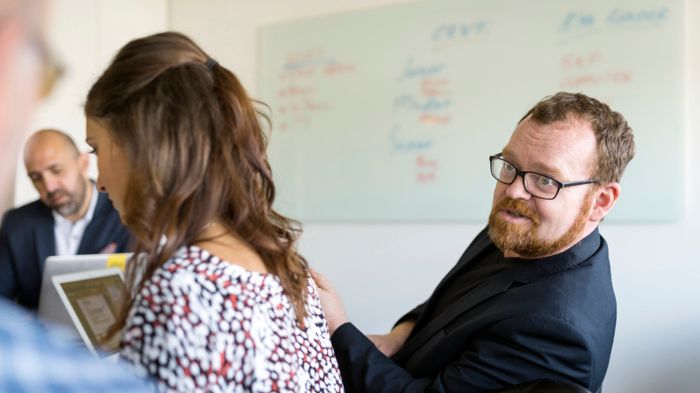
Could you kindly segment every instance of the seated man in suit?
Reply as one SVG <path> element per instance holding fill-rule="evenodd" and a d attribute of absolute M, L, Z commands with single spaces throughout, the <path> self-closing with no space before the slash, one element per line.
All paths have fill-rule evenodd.
<path fill-rule="evenodd" d="M 80 153 L 72 139 L 66 134 L 57 130 L 40 130 L 31 136 L 25 147 L 24 158 L 27 173 L 40 196 L 39 200 L 9 211 L 4 216 L 0 229 L 0 296 L 9 298 L 30 309 L 37 309 L 44 262 L 47 256 L 122 252 L 126 252 L 130 236 L 121 223 L 118 213 L 105 195 L 97 192 L 95 184 L 87 176 L 89 159 L 86 153 Z"/>
<path fill-rule="evenodd" d="M 611 281 L 607 243 L 598 232 L 598 225 L 612 208 L 621 193 L 620 178 L 635 151 L 632 131 L 623 117 L 603 103 L 581 94 L 559 93 L 540 101 L 520 120 L 509 141 L 500 153 L 490 156 L 490 171 L 496 182 L 488 225 L 471 243 L 457 264 L 438 285 L 428 300 L 403 316 L 389 334 L 366 337 L 349 322 L 336 292 L 322 276 L 316 275 L 345 386 L 349 392 L 488 392 L 532 380 L 545 379 L 577 384 L 593 391 L 600 390 L 609 362 L 616 322 L 616 302 Z"/>

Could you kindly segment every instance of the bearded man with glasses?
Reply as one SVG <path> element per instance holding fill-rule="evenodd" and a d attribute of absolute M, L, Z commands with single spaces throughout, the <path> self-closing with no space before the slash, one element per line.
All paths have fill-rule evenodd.
<path fill-rule="evenodd" d="M 438 285 L 428 300 L 400 318 L 390 333 L 377 336 L 365 336 L 349 322 L 337 293 L 325 278 L 316 274 L 336 354 L 347 391 L 376 392 L 488 392 L 535 380 L 552 380 L 599 392 L 608 367 L 616 323 L 616 302 L 611 280 L 607 244 L 598 231 L 598 225 L 611 210 L 620 196 L 620 180 L 624 169 L 635 153 L 632 131 L 622 115 L 595 99 L 582 94 L 558 93 L 541 101 L 523 116 L 502 152 L 489 157 L 491 174 L 497 180 L 487 227 L 474 239 L 457 264 Z"/>

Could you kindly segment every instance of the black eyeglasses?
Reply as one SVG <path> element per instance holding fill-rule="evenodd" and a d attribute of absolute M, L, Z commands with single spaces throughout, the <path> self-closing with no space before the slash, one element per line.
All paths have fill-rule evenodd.
<path fill-rule="evenodd" d="M 490 168 L 492 176 L 501 183 L 509 185 L 513 183 L 518 176 L 522 176 L 524 189 L 534 197 L 549 200 L 555 199 L 561 188 L 597 183 L 597 180 L 591 180 L 568 182 L 560 182 L 548 176 L 534 172 L 520 170 L 516 166 L 502 158 L 502 153 L 500 153 L 489 157 L 490 163 Z"/>

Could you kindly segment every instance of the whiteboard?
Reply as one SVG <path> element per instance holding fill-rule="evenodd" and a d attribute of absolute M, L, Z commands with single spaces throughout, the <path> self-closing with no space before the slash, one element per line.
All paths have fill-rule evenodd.
<path fill-rule="evenodd" d="M 273 24 L 262 29 L 261 46 L 260 98 L 270 106 L 272 122 L 269 152 L 277 189 L 276 209 L 287 215 L 305 221 L 487 221 L 495 180 L 489 175 L 488 156 L 501 151 L 522 115 L 539 100 L 558 91 L 584 92 L 605 102 L 625 116 L 634 130 L 637 153 L 623 177 L 621 198 L 608 219 L 614 221 L 674 221 L 683 216 L 683 138 L 684 122 L 683 0 L 625 0 L 603 1 L 433 0 Z"/>

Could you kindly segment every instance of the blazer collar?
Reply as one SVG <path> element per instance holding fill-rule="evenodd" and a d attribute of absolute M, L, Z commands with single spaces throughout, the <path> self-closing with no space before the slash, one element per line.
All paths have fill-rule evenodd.
<path fill-rule="evenodd" d="M 601 245 L 602 238 L 597 227 L 590 234 L 570 248 L 562 253 L 543 258 L 531 260 L 527 259 L 514 258 L 513 260 L 520 264 L 519 268 L 515 269 L 513 280 L 522 283 L 529 283 L 571 268 L 588 259 L 597 252 Z"/>

